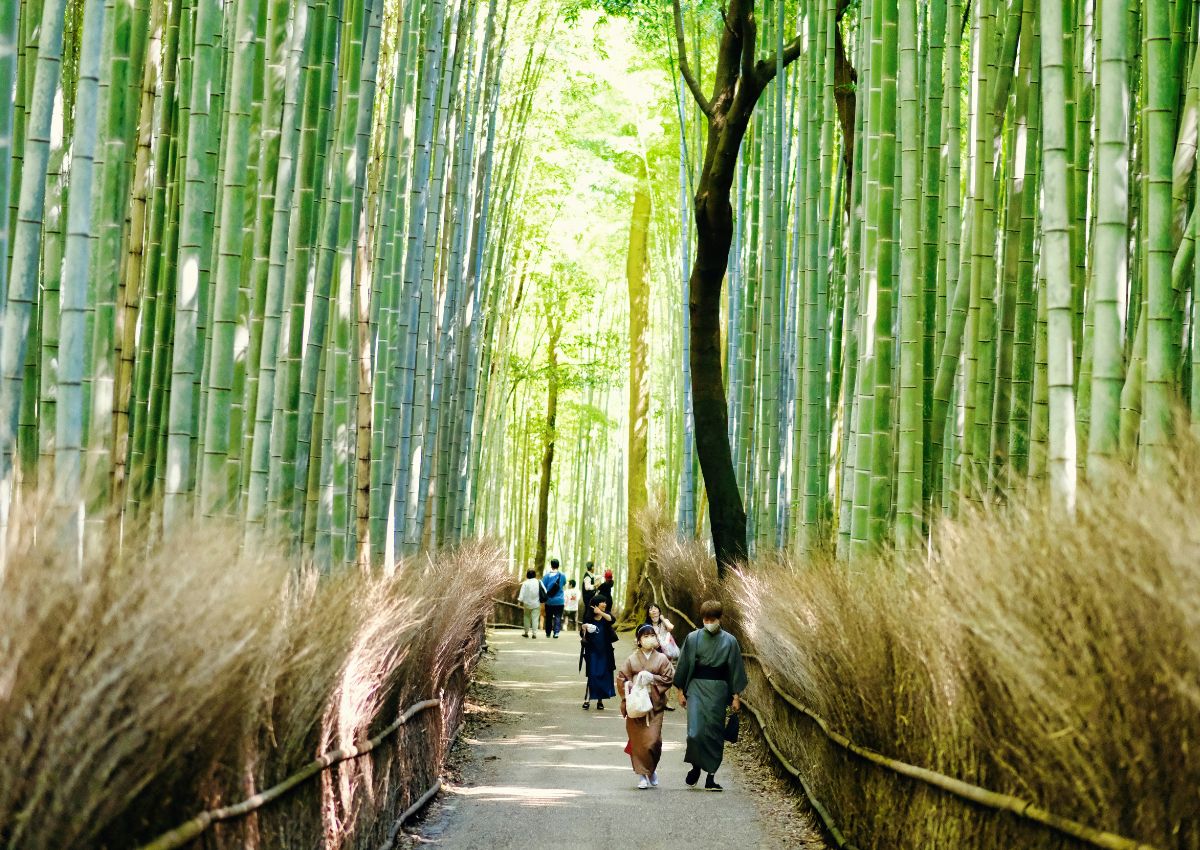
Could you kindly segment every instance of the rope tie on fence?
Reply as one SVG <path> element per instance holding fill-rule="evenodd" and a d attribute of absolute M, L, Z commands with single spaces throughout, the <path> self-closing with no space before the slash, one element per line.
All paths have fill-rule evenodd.
<path fill-rule="evenodd" d="M 760 668 L 769 686 L 790 706 L 813 721 L 827 738 L 849 752 L 888 770 L 922 782 L 970 802 L 992 810 L 1005 811 L 1105 850 L 1158 850 L 1154 846 L 1110 832 L 1093 828 L 1074 820 L 1057 815 L 1026 800 L 986 789 L 947 775 L 898 760 L 857 744 L 841 733 L 833 729 L 825 719 L 781 687 L 769 667 L 754 653 L 743 653 L 743 658 L 754 661 Z M 756 709 L 751 708 L 770 749 L 784 767 L 799 779 L 806 795 L 840 846 L 846 846 L 824 808 L 814 796 L 799 771 L 782 756 L 780 748 L 772 741 L 763 718 Z M 661 603 L 681 617 L 694 629 L 696 625 L 681 611 L 669 603 L 659 586 L 657 590 Z"/>

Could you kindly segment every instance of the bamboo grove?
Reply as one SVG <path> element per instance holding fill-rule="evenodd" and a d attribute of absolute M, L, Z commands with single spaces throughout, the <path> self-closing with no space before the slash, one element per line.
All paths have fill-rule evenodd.
<path fill-rule="evenodd" d="M 1082 484 L 1103 487 L 1127 464 L 1152 476 L 1165 465 L 1174 429 L 1200 420 L 1196 327 L 1196 156 L 1200 95 L 1200 6 L 1187 0 L 973 0 L 768 2 L 757 10 L 758 54 L 783 72 L 762 94 L 741 148 L 732 200 L 736 224 L 722 304 L 730 440 L 753 548 L 834 546 L 846 557 L 887 544 L 916 548 L 939 514 L 1001 499 L 1017 488 L 1036 487 L 1068 513 Z M 681 210 L 688 222 L 704 149 L 705 117 L 679 77 Z M 679 42 L 710 80 L 721 14 L 704 5 L 684 10 Z M 697 504 L 695 466 L 680 477 L 680 506 Z M 681 507 L 686 533 L 697 533 L 696 515 Z M 661 39 L 675 64 L 679 57 L 672 32 Z M 690 262 L 686 237 L 681 258 L 685 281 Z"/>
<path fill-rule="evenodd" d="M 623 591 L 638 519 L 650 502 L 672 509 L 681 467 L 680 443 L 685 409 L 678 387 L 681 338 L 676 252 L 679 237 L 677 116 L 669 71 L 628 22 L 546 2 L 510 38 L 513 55 L 523 57 L 528 69 L 514 68 L 501 101 L 501 123 L 524 145 L 520 168 L 511 181 L 510 219 L 497 277 L 499 316 L 486 357 L 491 367 L 481 477 L 492 485 L 478 493 L 476 530 L 505 541 L 517 572 L 542 568 L 547 557 L 558 557 L 570 576 L 579 577 L 587 560 L 613 570 Z"/>
<path fill-rule="evenodd" d="M 10 200 L 0 236 L 7 262 L 0 265 L 0 455 L 5 523 L 42 490 L 79 518 L 78 526 L 135 518 L 167 533 L 195 516 L 222 517 L 301 546 L 323 567 L 384 559 L 456 541 L 471 532 L 487 374 L 480 356 L 496 310 L 491 302 L 507 174 L 520 151 L 502 140 L 497 116 L 510 14 L 493 0 L 25 0 L 0 6 L 0 192 Z"/>

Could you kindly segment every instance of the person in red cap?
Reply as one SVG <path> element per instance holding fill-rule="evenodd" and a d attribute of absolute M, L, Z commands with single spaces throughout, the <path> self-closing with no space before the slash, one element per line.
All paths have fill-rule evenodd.
<path fill-rule="evenodd" d="M 611 613 L 614 609 L 615 593 L 614 588 L 613 573 L 611 569 L 604 570 L 604 580 L 596 590 L 594 597 L 597 601 L 600 597 L 604 597 L 608 603 L 608 609 Z"/>

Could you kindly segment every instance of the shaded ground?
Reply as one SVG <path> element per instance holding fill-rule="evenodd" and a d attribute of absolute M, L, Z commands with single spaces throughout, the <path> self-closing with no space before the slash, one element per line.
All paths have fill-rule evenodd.
<path fill-rule="evenodd" d="M 581 710 L 583 681 L 577 670 L 578 644 L 573 632 L 555 640 L 522 638 L 520 632 L 503 630 L 488 638 L 497 656 L 482 671 L 474 707 L 449 773 L 449 791 L 429 814 L 415 841 L 457 850 L 564 847 L 583 848 L 624 848 L 683 845 L 687 841 L 710 847 L 823 847 L 807 820 L 761 761 L 761 753 L 751 743 L 740 759 L 729 749 L 719 779 L 727 790 L 720 795 L 687 788 L 682 781 L 688 767 L 683 763 L 684 711 L 668 712 L 664 733 L 665 745 L 660 788 L 640 792 L 623 747 L 626 739 L 616 700 L 602 712 Z M 617 647 L 619 659 L 632 650 L 627 635 Z"/>

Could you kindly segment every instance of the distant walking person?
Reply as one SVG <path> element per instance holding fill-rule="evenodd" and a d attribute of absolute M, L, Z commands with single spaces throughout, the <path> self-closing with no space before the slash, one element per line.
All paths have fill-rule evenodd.
<path fill-rule="evenodd" d="M 617 673 L 617 681 L 621 696 L 621 714 L 625 718 L 632 768 L 639 778 L 637 787 L 642 790 L 659 785 L 657 769 L 663 750 L 662 729 L 667 695 L 672 685 L 674 672 L 671 662 L 658 649 L 658 640 L 652 626 L 644 624 L 637 629 L 638 648 L 625 661 Z M 636 712 L 632 704 L 634 695 L 644 697 Z M 649 696 L 649 711 L 646 711 L 645 696 Z M 649 693 L 638 694 L 640 688 Z"/>
<path fill-rule="evenodd" d="M 540 600 L 540 583 L 536 577 L 535 570 L 529 569 L 525 580 L 521 584 L 518 595 L 518 601 L 523 611 L 523 637 L 536 639 L 539 622 Z"/>
<path fill-rule="evenodd" d="M 584 576 L 581 581 L 581 590 L 583 606 L 585 616 L 591 605 L 592 599 L 596 589 L 596 579 L 594 573 L 594 563 L 589 560 L 586 564 Z"/>
<path fill-rule="evenodd" d="M 565 607 L 564 612 L 568 630 L 575 630 L 579 614 L 580 592 L 576 585 L 576 581 L 572 578 L 568 583 L 564 596 L 565 602 Z"/>
<path fill-rule="evenodd" d="M 543 576 L 542 583 L 546 596 L 545 602 L 546 606 L 545 629 L 547 637 L 558 638 L 562 625 L 562 618 L 564 609 L 566 580 L 559 568 L 559 563 L 558 559 L 551 559 L 550 564 L 550 570 Z"/>
<path fill-rule="evenodd" d="M 718 600 L 703 602 L 701 609 L 703 628 L 688 635 L 682 647 L 675 674 L 675 685 L 680 689 L 680 706 L 687 709 L 687 741 L 684 761 L 692 766 L 685 779 L 687 786 L 696 785 L 702 770 L 708 774 L 704 789 L 712 791 L 724 790 L 714 779 L 722 761 L 727 706 L 734 712 L 740 711 L 740 694 L 748 684 L 739 643 L 733 636 L 721 629 L 722 605 Z"/>
<path fill-rule="evenodd" d="M 603 700 L 617 696 L 614 685 L 615 657 L 613 646 L 618 640 L 613 624 L 613 617 L 606 612 L 607 600 L 597 599 L 582 620 L 580 630 L 580 668 L 586 670 L 587 684 L 582 709 L 588 710 L 592 699 L 597 700 L 597 710 L 604 710 Z"/>

